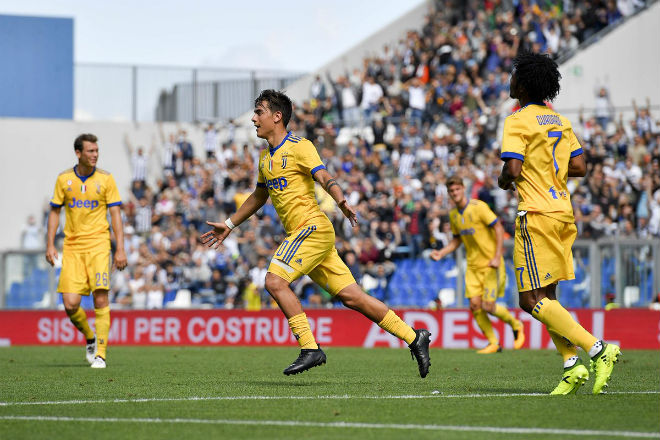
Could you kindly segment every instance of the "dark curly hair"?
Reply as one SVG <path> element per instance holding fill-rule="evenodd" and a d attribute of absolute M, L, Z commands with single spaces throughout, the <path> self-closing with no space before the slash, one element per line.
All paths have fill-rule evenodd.
<path fill-rule="evenodd" d="M 284 93 L 272 89 L 262 90 L 259 96 L 255 100 L 255 106 L 259 105 L 262 102 L 266 102 L 271 112 L 274 113 L 278 111 L 282 113 L 282 121 L 285 128 L 287 126 L 292 114 L 292 100 Z"/>
<path fill-rule="evenodd" d="M 526 93 L 528 98 L 533 102 L 553 101 L 560 91 L 560 83 L 561 75 L 559 72 L 557 63 L 545 54 L 527 53 L 518 54 L 513 61 L 513 66 L 518 87 L 522 87 Z"/>

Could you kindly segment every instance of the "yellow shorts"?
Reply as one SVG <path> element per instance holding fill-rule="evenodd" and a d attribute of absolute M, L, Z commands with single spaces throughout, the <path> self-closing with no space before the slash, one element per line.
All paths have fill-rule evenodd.
<path fill-rule="evenodd" d="M 62 267 L 58 285 L 57 291 L 63 293 L 76 293 L 82 295 L 88 295 L 92 292 L 99 289 L 110 290 L 110 249 L 103 250 L 73 251 L 65 249 L 62 254 Z"/>
<path fill-rule="evenodd" d="M 484 268 L 467 268 L 465 280 L 465 296 L 469 298 L 481 296 L 483 301 L 495 302 L 500 297 L 504 296 L 506 283 L 506 272 L 503 258 L 498 269 L 488 267 Z"/>
<path fill-rule="evenodd" d="M 573 257 L 571 248 L 577 235 L 576 224 L 563 222 L 541 214 L 521 211 L 516 220 L 514 254 L 513 258 L 519 292 L 534 290 L 559 281 L 574 279 Z"/>
<path fill-rule="evenodd" d="M 332 225 L 327 219 L 317 218 L 307 223 L 287 237 L 279 246 L 269 266 L 268 271 L 281 277 L 290 283 L 306 274 L 321 287 L 334 296 L 345 287 L 355 283 L 355 279 L 346 265 L 340 258 L 334 245 L 335 235 Z"/>

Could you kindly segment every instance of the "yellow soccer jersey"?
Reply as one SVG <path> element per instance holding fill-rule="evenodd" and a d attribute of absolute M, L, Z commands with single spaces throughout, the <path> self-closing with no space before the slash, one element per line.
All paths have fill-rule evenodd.
<path fill-rule="evenodd" d="M 519 197 L 519 210 L 540 213 L 565 222 L 574 222 L 573 212 L 567 187 L 568 165 L 570 158 L 580 155 L 583 151 L 573 131 L 569 121 L 543 104 L 530 103 L 505 119 L 501 158 L 506 159 L 514 158 L 523 161 L 521 174 L 515 181 Z"/>
<path fill-rule="evenodd" d="M 112 206 L 121 205 L 121 199 L 113 176 L 107 171 L 97 168 L 88 176 L 80 176 L 77 172 L 77 166 L 59 174 L 54 189 L 54 194 L 50 202 L 53 207 L 64 207 L 66 221 L 64 229 L 65 237 L 64 246 L 72 250 L 85 250 L 110 245 L 109 225 L 107 219 L 107 208 Z"/>
<path fill-rule="evenodd" d="M 321 216 L 325 217 L 320 208 L 315 198 L 313 173 L 325 168 L 314 145 L 309 140 L 293 135 L 290 131 L 282 142 L 276 147 L 268 148 L 261 152 L 259 162 L 258 186 L 267 188 L 270 197 L 287 233 L 290 234 L 309 220 Z"/>
<path fill-rule="evenodd" d="M 498 220 L 497 216 L 494 214 L 487 204 L 480 200 L 470 199 L 462 212 L 456 208 L 452 209 L 449 214 L 452 233 L 456 236 L 460 238 L 466 249 L 466 257 L 468 267 L 475 268 L 481 268 L 488 267 L 488 264 L 495 255 L 496 247 L 496 239 L 494 230 L 492 228 Z"/>

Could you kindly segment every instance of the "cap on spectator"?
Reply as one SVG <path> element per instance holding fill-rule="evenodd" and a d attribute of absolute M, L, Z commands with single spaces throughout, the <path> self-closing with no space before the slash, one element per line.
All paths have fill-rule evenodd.
<path fill-rule="evenodd" d="M 134 228 L 130 225 L 129 225 L 124 228 L 124 233 L 127 234 L 134 234 L 135 232 Z"/>

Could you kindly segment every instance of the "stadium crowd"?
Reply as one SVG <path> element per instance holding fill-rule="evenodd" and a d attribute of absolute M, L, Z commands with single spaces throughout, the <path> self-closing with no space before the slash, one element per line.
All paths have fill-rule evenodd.
<path fill-rule="evenodd" d="M 450 9 L 440 0 L 420 31 L 409 31 L 396 47 L 384 47 L 382 54 L 364 60 L 364 67 L 336 78 L 316 78 L 307 100 L 297 107 L 288 128 L 314 142 L 329 171 L 338 179 L 359 216 L 359 230 L 353 231 L 330 197 L 317 187 L 319 203 L 335 225 L 338 250 L 357 279 L 368 289 L 385 286 L 398 258 L 417 257 L 429 249 L 440 248 L 452 238 L 447 215 L 451 208 L 444 181 L 454 174 L 463 178 L 470 197 L 482 199 L 499 215 L 508 234 L 512 235 L 517 202 L 514 194 L 497 189 L 496 179 L 503 165 L 499 157 L 498 129 L 502 117 L 512 110 L 507 92 L 511 59 L 521 50 L 545 52 L 557 58 L 575 49 L 584 40 L 644 4 L 638 1 L 564 1 L 543 7 L 540 1 L 516 1 L 456 2 Z M 263 287 L 267 264 L 284 233 L 271 202 L 228 237 L 217 252 L 200 245 L 197 236 L 208 229 L 204 222 L 222 220 L 246 199 L 256 182 L 258 154 L 263 145 L 236 144 L 232 125 L 221 128 L 230 135 L 221 143 L 216 126 L 206 129 L 205 157 L 197 157 L 185 132 L 161 134 L 162 177 L 154 187 L 146 185 L 146 157 L 156 151 L 130 148 L 134 171 L 131 192 L 123 209 L 129 270 L 114 274 L 112 300 L 119 307 L 157 308 L 183 288 L 191 292 L 193 304 L 215 307 L 256 309 L 273 305 Z M 660 236 L 660 120 L 652 116 L 650 103 L 635 107 L 635 118 L 627 122 L 612 113 L 606 89 L 598 90 L 594 114 L 581 115 L 572 122 L 582 140 L 589 167 L 588 178 L 569 180 L 580 239 L 614 235 L 632 237 Z M 294 286 L 304 303 L 313 306 L 331 305 L 330 297 L 305 277 Z"/>

